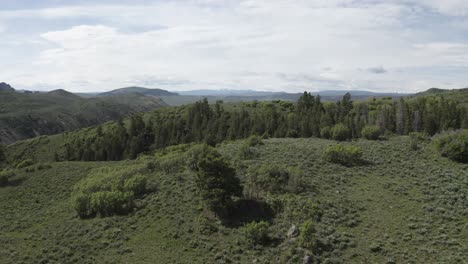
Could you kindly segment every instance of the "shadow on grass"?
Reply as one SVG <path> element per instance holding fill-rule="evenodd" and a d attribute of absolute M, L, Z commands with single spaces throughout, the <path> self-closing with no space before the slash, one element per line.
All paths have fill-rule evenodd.
<path fill-rule="evenodd" d="M 228 215 L 222 219 L 223 225 L 230 227 L 238 227 L 243 225 L 255 221 L 271 221 L 274 216 L 274 212 L 270 206 L 266 202 L 262 201 L 252 200 L 247 200 L 243 199 L 235 202 Z"/>
<path fill-rule="evenodd" d="M 18 177 L 10 178 L 6 184 L 2 185 L 2 187 L 7 187 L 7 186 L 11 187 L 15 187 L 20 185 L 27 179 L 26 176 L 20 176 L 22 177 Z"/>

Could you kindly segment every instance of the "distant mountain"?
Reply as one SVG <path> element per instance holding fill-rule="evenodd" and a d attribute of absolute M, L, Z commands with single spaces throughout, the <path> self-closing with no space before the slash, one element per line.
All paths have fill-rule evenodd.
<path fill-rule="evenodd" d="M 416 95 L 431 95 L 447 93 L 458 92 L 468 92 L 468 88 L 454 89 L 447 89 L 435 88 L 431 88 L 427 90 L 422 92 L 417 93 Z"/>
<path fill-rule="evenodd" d="M 9 144 L 21 139 L 25 139 L 37 136 L 55 134 L 76 129 L 100 124 L 108 121 L 122 118 L 135 113 L 150 111 L 158 107 L 166 106 L 167 105 L 159 98 L 138 93 L 120 94 L 113 95 L 97 98 L 83 98 L 62 89 L 41 93 L 31 93 L 17 92 L 10 86 L 3 83 L 0 86 L 1 95 L 0 96 L 0 143 L 5 144 Z"/>
<path fill-rule="evenodd" d="M 149 96 L 175 96 L 179 95 L 179 94 L 167 91 L 168 90 L 147 88 L 142 87 L 138 87 L 132 86 L 134 87 L 128 87 L 116 89 L 111 91 L 97 94 L 98 97 L 114 95 L 119 95 L 133 93 L 138 93 Z"/>
<path fill-rule="evenodd" d="M 1 82 L 0 85 L 0 92 L 15 92 L 15 89 L 8 84 L 4 82 Z"/>

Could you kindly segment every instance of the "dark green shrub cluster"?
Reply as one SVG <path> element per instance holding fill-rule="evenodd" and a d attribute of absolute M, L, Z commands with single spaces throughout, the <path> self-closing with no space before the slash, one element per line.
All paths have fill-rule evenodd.
<path fill-rule="evenodd" d="M 420 149 L 422 144 L 430 140 L 430 136 L 427 133 L 423 132 L 411 132 L 410 134 L 409 132 L 410 142 L 410 148 L 415 151 Z"/>
<path fill-rule="evenodd" d="M 327 126 L 325 127 L 323 127 L 320 132 L 321 137 L 327 139 L 331 139 L 332 137 L 331 128 Z"/>
<path fill-rule="evenodd" d="M 369 140 L 375 140 L 379 139 L 380 135 L 381 135 L 381 131 L 379 127 L 374 125 L 366 125 L 361 131 L 361 136 Z"/>
<path fill-rule="evenodd" d="M 34 161 L 30 159 L 26 159 L 22 161 L 17 164 L 16 167 L 18 169 L 24 168 L 30 166 L 34 164 Z"/>
<path fill-rule="evenodd" d="M 246 144 L 250 147 L 254 147 L 257 146 L 262 145 L 264 144 L 261 137 L 257 135 L 253 135 L 251 136 L 246 140 Z"/>
<path fill-rule="evenodd" d="M 78 215 L 82 218 L 92 217 L 98 215 L 103 217 L 118 214 L 124 214 L 130 212 L 134 207 L 134 200 L 146 192 L 147 178 L 141 174 L 133 167 L 125 168 L 105 168 L 97 170 L 92 173 L 88 177 L 77 184 L 74 189 L 72 195 L 72 204 Z"/>
<path fill-rule="evenodd" d="M 346 166 L 352 166 L 359 165 L 363 163 L 362 156 L 362 151 L 359 147 L 348 145 L 337 144 L 327 148 L 324 153 L 324 159 L 329 162 L 340 164 Z"/>
<path fill-rule="evenodd" d="M 244 229 L 244 233 L 245 237 L 250 244 L 253 245 L 263 245 L 267 244 L 270 238 L 268 233 L 269 223 L 265 221 L 262 221 L 258 222 L 252 222 L 245 225 Z"/>
<path fill-rule="evenodd" d="M 435 137 L 434 143 L 436 147 L 441 154 L 443 156 L 455 161 L 464 163 L 468 162 L 468 130 L 459 130 L 457 131 L 445 132 Z"/>
<path fill-rule="evenodd" d="M 273 193 L 279 193 L 287 191 L 296 192 L 302 191 L 305 186 L 303 179 L 303 173 L 296 169 L 291 169 L 275 164 L 270 164 L 266 165 L 249 167 L 248 172 L 247 190 L 250 197 L 258 198 L 262 192 Z"/>
<path fill-rule="evenodd" d="M 339 141 L 344 141 L 350 138 L 350 131 L 348 127 L 341 123 L 339 123 L 337 124 L 331 128 L 331 135 L 332 139 Z"/>
<path fill-rule="evenodd" d="M 4 186 L 8 184 L 10 178 L 11 178 L 15 176 L 15 172 L 12 170 L 2 170 L 4 171 L 0 171 L 0 186 Z"/>

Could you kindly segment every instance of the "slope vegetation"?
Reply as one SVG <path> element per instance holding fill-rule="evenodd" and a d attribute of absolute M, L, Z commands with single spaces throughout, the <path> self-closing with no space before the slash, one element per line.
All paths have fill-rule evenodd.
<path fill-rule="evenodd" d="M 344 145 L 362 148 L 364 164 L 349 168 L 323 160 L 324 149 L 337 143 L 323 139 L 268 139 L 253 145 L 243 140 L 224 143 L 216 148 L 236 170 L 244 188 L 244 195 L 237 203 L 238 209 L 228 221 L 221 221 L 205 209 L 197 191 L 196 176 L 186 165 L 188 145 L 180 145 L 131 161 L 109 162 L 59 162 L 32 165 L 14 171 L 16 175 L 7 186 L 0 188 L 0 229 L 0 263 L 287 263 L 461 263 L 468 258 L 468 239 L 466 231 L 466 178 L 468 166 L 440 157 L 431 144 L 421 142 L 418 150 L 411 149 L 409 136 L 397 136 L 385 141 L 358 140 Z M 136 166 L 147 178 L 150 191 L 135 201 L 135 210 L 124 215 L 79 219 L 70 202 L 74 187 L 98 169 Z M 290 172 L 284 184 L 271 188 L 257 190 L 252 183 L 252 175 L 260 175 L 271 168 Z M 262 243 L 252 243 L 252 234 L 260 234 L 266 238 Z M 284 179 L 273 177 L 269 183 Z M 259 220 L 267 224 L 251 225 Z M 245 156 L 247 143 L 249 154 Z M 305 243 L 309 237 L 313 243 Z"/>
<path fill-rule="evenodd" d="M 9 144 L 19 140 L 44 135 L 56 134 L 62 132 L 95 125 L 111 120 L 123 118 L 129 115 L 151 110 L 166 105 L 161 99 L 153 97 L 149 97 L 139 94 L 118 95 L 102 98 L 95 98 L 85 99 L 63 90 L 58 90 L 47 93 L 19 93 L 9 90 L 0 91 L 0 143 Z"/>

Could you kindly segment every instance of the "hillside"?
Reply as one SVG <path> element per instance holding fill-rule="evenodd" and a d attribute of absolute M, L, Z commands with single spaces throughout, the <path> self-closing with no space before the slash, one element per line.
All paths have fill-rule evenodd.
<path fill-rule="evenodd" d="M 9 144 L 19 140 L 44 135 L 56 134 L 62 132 L 95 125 L 103 123 L 107 121 L 122 118 L 132 114 L 148 111 L 166 104 L 158 98 L 150 97 L 139 94 L 118 95 L 101 98 L 95 98 L 85 99 L 64 90 L 57 90 L 46 93 L 18 93 L 13 90 L 0 92 L 0 142 L 4 144 Z"/>
<path fill-rule="evenodd" d="M 176 96 L 179 94 L 171 92 L 161 89 L 148 88 L 138 87 L 126 87 L 124 88 L 116 89 L 111 91 L 97 94 L 97 96 L 105 96 L 120 95 L 125 94 L 138 93 L 149 96 Z"/>
<path fill-rule="evenodd" d="M 430 143 L 422 143 L 420 150 L 411 150 L 409 137 L 402 136 L 383 141 L 361 140 L 344 144 L 362 147 L 366 165 L 347 167 L 327 162 L 323 158 L 324 149 L 337 142 L 321 139 L 273 139 L 263 140 L 264 145 L 251 146 L 252 155 L 246 158 L 241 155 L 245 141 L 237 141 L 221 144 L 217 148 L 235 169 L 243 185 L 246 198 L 238 202 L 238 212 L 229 222 L 219 221 L 204 209 L 195 184 L 196 174 L 185 167 L 187 146 L 167 149 L 154 155 L 144 156 L 135 161 L 105 162 L 63 162 L 35 165 L 15 170 L 16 175 L 6 187 L 0 187 L 0 229 L 0 262 L 4 264 L 49 262 L 68 263 L 461 263 L 468 258 L 468 239 L 466 231 L 466 178 L 468 166 L 440 157 Z M 70 203 L 72 189 L 79 181 L 88 177 L 90 172 L 102 167 L 135 167 L 148 178 L 149 192 L 137 200 L 135 211 L 125 215 L 79 219 Z M 259 165 L 280 166 L 294 173 L 295 181 L 289 183 L 290 188 L 262 195 L 260 199 L 250 199 L 246 191 L 251 168 Z M 248 223 L 261 220 L 268 221 L 267 243 L 253 246 L 248 238 Z M 312 251 L 301 246 L 303 225 L 308 220 L 314 223 L 318 249 Z"/>

